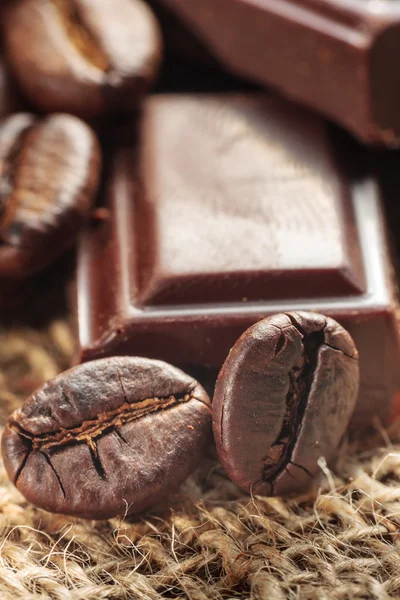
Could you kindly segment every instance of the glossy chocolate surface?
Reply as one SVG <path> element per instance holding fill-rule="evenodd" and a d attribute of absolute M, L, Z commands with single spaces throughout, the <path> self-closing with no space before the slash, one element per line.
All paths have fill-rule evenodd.
<path fill-rule="evenodd" d="M 201 0 L 157 0 L 175 13 L 225 66 L 238 74 L 258 82 L 273 86 L 282 93 L 320 112 L 346 127 L 364 141 L 395 147 L 400 145 L 400 73 L 396 66 L 400 58 L 400 3 L 395 0 L 366 1 L 362 0 Z"/>
<path fill-rule="evenodd" d="M 265 94 L 246 95 L 155 96 L 147 101 L 142 122 L 139 160 L 126 150 L 116 157 L 105 200 L 111 217 L 87 230 L 79 246 L 77 285 L 79 335 L 82 360 L 127 353 L 163 359 L 172 362 L 220 368 L 238 337 L 251 325 L 268 315 L 295 310 L 313 310 L 337 319 L 352 335 L 360 354 L 361 388 L 354 422 L 365 424 L 377 413 L 384 419 L 391 412 L 393 395 L 400 386 L 399 357 L 400 346 L 396 322 L 397 302 L 378 186 L 374 180 L 345 170 L 338 158 L 350 163 L 342 147 L 336 146 L 324 122 L 305 111 Z M 357 157 L 351 152 L 353 165 Z"/>

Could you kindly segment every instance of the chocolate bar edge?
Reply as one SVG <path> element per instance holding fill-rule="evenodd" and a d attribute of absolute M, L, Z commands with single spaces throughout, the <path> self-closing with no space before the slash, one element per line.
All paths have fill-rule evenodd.
<path fill-rule="evenodd" d="M 262 5 L 256 1 L 231 0 L 229 4 L 230 29 L 221 28 L 227 9 L 226 0 L 213 0 L 213 8 L 201 7 L 188 0 L 162 0 L 197 36 L 220 61 L 233 72 L 262 84 L 271 85 L 291 99 L 308 106 L 343 125 L 364 142 L 392 147 L 400 147 L 400 115 L 398 109 L 400 98 L 400 72 L 389 67 L 400 61 L 400 9 L 389 2 L 382 2 L 380 11 L 372 11 L 361 2 L 340 2 L 336 7 L 325 0 L 307 0 L 302 7 L 294 0 L 265 0 Z M 255 13 L 251 37 L 245 38 L 246 17 L 251 10 Z"/>

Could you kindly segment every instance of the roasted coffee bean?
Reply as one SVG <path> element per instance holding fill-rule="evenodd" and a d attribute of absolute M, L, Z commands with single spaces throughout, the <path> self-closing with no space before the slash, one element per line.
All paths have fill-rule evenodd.
<path fill-rule="evenodd" d="M 96 137 L 88 126 L 74 116 L 58 114 L 40 119 L 30 114 L 20 113 L 6 119 L 0 126 L 0 277 L 23 277 L 38 272 L 57 258 L 74 239 L 89 214 L 98 182 L 100 166 L 100 151 Z"/>
<path fill-rule="evenodd" d="M 152 506 L 169 492 L 175 490 L 194 468 L 204 452 L 211 429 L 211 411 L 209 398 L 203 388 L 195 380 L 178 369 L 160 361 L 131 357 L 112 357 L 80 365 L 58 376 L 35 393 L 10 417 L 2 441 L 3 457 L 9 477 L 28 500 L 37 506 L 49 511 L 96 519 L 140 511 Z"/>
<path fill-rule="evenodd" d="M 244 489 L 260 495 L 288 494 L 304 490 L 312 483 L 313 476 L 319 472 L 318 459 L 323 456 L 329 462 L 334 458 L 353 411 L 358 391 L 359 368 L 357 351 L 349 334 L 334 320 L 315 313 L 295 312 L 269 317 L 254 325 L 242 335 L 232 349 L 220 373 L 216 387 L 213 409 L 213 424 L 218 454 L 231 479 Z"/>
<path fill-rule="evenodd" d="M 33 103 L 46 112 L 63 111 L 90 118 L 109 112 L 129 111 L 137 107 L 157 73 L 161 58 L 161 36 L 157 22 L 149 7 L 141 0 L 17 0 L 5 11 L 5 44 L 8 58 L 23 89 Z"/>

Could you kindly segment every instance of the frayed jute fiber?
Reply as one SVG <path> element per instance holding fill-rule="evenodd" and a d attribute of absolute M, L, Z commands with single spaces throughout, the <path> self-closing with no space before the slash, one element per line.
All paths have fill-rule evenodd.
<path fill-rule="evenodd" d="M 274 600 L 293 599 L 335 599 L 339 600 L 400 598 L 400 444 L 400 423 L 386 431 L 377 424 L 371 438 L 347 445 L 334 471 L 330 471 L 321 459 L 321 481 L 313 493 L 295 499 L 263 498 L 244 495 L 228 480 L 212 454 L 169 502 L 144 515 L 93 523 L 47 513 L 31 506 L 8 481 L 4 469 L 0 470 L 0 600 L 55 599 L 59 600 L 148 599 L 174 598 L 195 600 L 241 598 Z M 58 320 L 42 331 L 23 327 L 0 331 L 0 369 L 1 423 L 38 386 L 70 365 L 73 343 L 70 330 L 64 320 Z"/>

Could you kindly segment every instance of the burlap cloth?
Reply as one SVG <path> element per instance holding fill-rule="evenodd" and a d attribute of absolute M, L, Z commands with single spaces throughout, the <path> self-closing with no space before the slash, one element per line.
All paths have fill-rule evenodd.
<path fill-rule="evenodd" d="M 271 599 L 370 599 L 400 598 L 400 447 L 395 445 L 400 439 L 400 423 L 386 431 L 377 424 L 373 437 L 347 446 L 334 473 L 320 463 L 324 478 L 316 493 L 293 500 L 254 498 L 244 495 L 227 479 L 216 461 L 210 457 L 169 503 L 146 515 L 102 522 L 87 522 L 46 513 L 30 506 L 9 482 L 2 466 L 0 473 L 0 600 L 41 599 L 77 600 L 182 598 L 194 600 L 232 598 Z M 1 422 L 36 387 L 69 365 L 73 342 L 69 328 L 63 320 L 56 320 L 43 331 L 25 327 L 0 331 L 0 368 Z"/>

